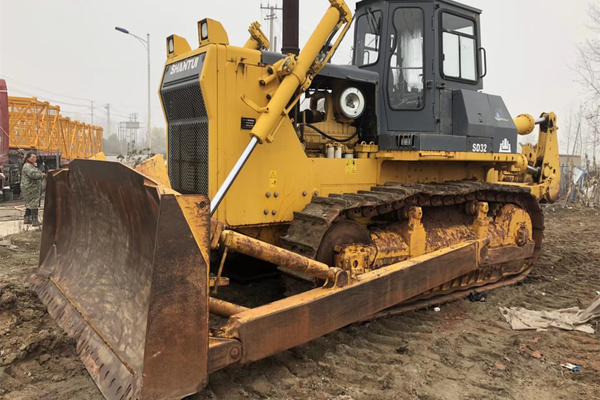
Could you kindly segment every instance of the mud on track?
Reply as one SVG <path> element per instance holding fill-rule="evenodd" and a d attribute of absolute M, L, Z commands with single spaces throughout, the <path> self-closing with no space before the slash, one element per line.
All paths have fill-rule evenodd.
<path fill-rule="evenodd" d="M 600 399 L 600 332 L 592 335 L 552 330 L 545 332 L 513 332 L 498 311 L 498 306 L 520 306 L 536 309 L 549 309 L 575 306 L 586 307 L 600 290 L 600 213 L 596 210 L 570 210 L 558 207 L 546 208 L 547 227 L 542 254 L 537 268 L 524 284 L 494 291 L 485 303 L 472 303 L 467 300 L 441 306 L 441 311 L 426 310 L 348 327 L 307 344 L 243 368 L 226 370 L 211 375 L 209 386 L 198 398 L 206 399 L 418 399 Z M 32 232 L 12 237 L 13 249 L 0 245 L 0 399 L 102 399 L 76 355 L 74 342 L 63 334 L 25 283 L 25 278 L 36 269 L 40 235 Z M 573 373 L 559 366 L 565 362 L 582 365 L 582 372 Z M 531 356 L 536 351 L 542 355 L 541 360 Z"/>

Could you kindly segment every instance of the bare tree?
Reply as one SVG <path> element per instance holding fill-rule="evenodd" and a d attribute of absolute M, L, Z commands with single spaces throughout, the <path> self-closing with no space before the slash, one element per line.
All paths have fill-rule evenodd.
<path fill-rule="evenodd" d="M 586 100 L 582 106 L 582 115 L 585 122 L 580 128 L 579 145 L 582 146 L 582 155 L 586 154 L 590 156 L 591 160 L 591 166 L 595 171 L 596 165 L 596 155 L 597 151 L 600 146 L 600 1 L 596 0 L 590 4 L 588 13 L 589 19 L 588 27 L 590 31 L 590 38 L 579 46 L 579 58 L 576 70 L 579 76 L 579 80 L 586 94 Z"/>
<path fill-rule="evenodd" d="M 581 83 L 585 89 L 589 90 L 592 97 L 595 101 L 600 101 L 600 40 L 595 36 L 600 33 L 600 4 L 592 3 L 589 7 L 589 17 L 590 19 L 589 28 L 594 36 L 579 46 L 579 60 L 577 68 Z"/>
<path fill-rule="evenodd" d="M 579 81 L 584 91 L 584 96 L 577 112 L 572 112 L 568 121 L 567 144 L 567 154 L 574 156 L 581 155 L 583 162 L 580 168 L 574 168 L 572 156 L 570 164 L 563 166 L 563 181 L 561 185 L 561 191 L 566 202 L 598 207 L 600 203 L 600 195 L 599 172 L 597 166 L 597 151 L 600 146 L 600 0 L 593 0 L 589 6 L 588 18 L 589 39 L 578 47 L 579 55 L 576 71 L 579 76 Z"/>

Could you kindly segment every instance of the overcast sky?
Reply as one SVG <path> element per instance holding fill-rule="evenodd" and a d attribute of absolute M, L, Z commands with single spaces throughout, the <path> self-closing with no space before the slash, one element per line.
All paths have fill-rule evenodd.
<path fill-rule="evenodd" d="M 146 49 L 134 38 L 115 31 L 114 26 L 121 26 L 140 36 L 151 35 L 152 126 L 165 126 L 157 92 L 165 59 L 165 38 L 173 33 L 187 38 L 192 47 L 198 46 L 196 22 L 206 16 L 221 21 L 228 32 L 231 44 L 243 45 L 248 37 L 247 28 L 252 21 L 264 18 L 260 0 L 225 0 L 217 1 L 195 0 L 146 1 L 120 0 L 87 1 L 75 0 L 0 0 L 0 77 L 6 78 L 10 95 L 35 96 L 61 104 L 63 109 L 79 119 L 90 121 L 90 101 L 94 100 L 94 123 L 104 124 L 106 115 L 105 104 L 111 103 L 113 123 L 125 119 L 131 113 L 138 112 L 142 121 L 146 121 Z M 485 92 L 502 95 L 513 115 L 555 110 L 564 121 L 572 106 L 585 94 L 574 71 L 577 55 L 577 45 L 591 35 L 587 26 L 588 0 L 466 0 L 468 4 L 483 9 L 482 24 L 483 46 L 487 49 L 489 72 L 484 85 Z M 328 0 L 301 0 L 300 41 L 306 40 L 329 4 Z M 334 61 L 347 64 L 349 58 L 350 36 Z M 261 21 L 264 30 L 268 33 L 268 22 Z M 347 1 L 353 9 L 356 1 Z M 280 29 L 280 21 L 276 21 L 276 29 Z"/>

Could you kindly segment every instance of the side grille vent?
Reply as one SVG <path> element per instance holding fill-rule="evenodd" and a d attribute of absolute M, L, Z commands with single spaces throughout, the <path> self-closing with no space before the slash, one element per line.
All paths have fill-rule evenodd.
<path fill-rule="evenodd" d="M 179 84 L 172 88 L 163 88 L 161 92 L 164 107 L 168 122 L 168 152 L 169 176 L 173 189 L 184 194 L 208 194 L 208 172 L 209 140 L 208 117 L 198 78 L 196 77 L 187 82 Z"/>

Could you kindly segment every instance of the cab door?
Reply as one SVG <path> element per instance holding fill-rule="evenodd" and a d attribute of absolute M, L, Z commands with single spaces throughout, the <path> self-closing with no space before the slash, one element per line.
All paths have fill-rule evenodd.
<path fill-rule="evenodd" d="M 383 68 L 387 68 L 383 76 L 383 84 L 382 88 L 386 112 L 386 119 L 388 131 L 417 132 L 436 132 L 437 123 L 435 118 L 434 105 L 435 86 L 433 69 L 434 51 L 432 18 L 433 14 L 433 3 L 408 3 L 391 2 L 388 17 L 388 37 L 381 42 L 387 43 Z"/>

